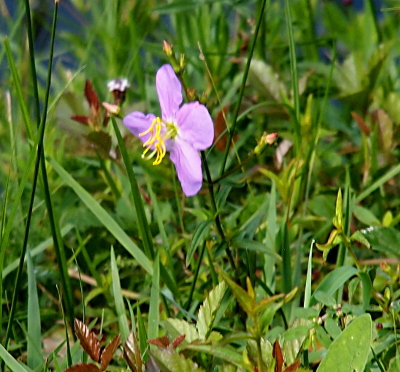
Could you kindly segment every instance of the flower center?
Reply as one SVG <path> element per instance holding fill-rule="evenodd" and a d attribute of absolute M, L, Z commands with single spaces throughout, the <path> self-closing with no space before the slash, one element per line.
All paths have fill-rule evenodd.
<path fill-rule="evenodd" d="M 146 147 L 141 157 L 147 157 L 145 158 L 150 159 L 156 156 L 155 160 L 153 161 L 153 165 L 157 165 L 161 163 L 162 160 L 165 156 L 167 149 L 165 143 L 166 140 L 176 137 L 178 133 L 178 128 L 175 123 L 163 121 L 160 117 L 156 117 L 152 122 L 149 128 L 145 131 L 139 134 L 139 136 L 143 136 L 150 133 L 150 136 L 147 141 L 143 143 L 143 147 Z M 149 149 L 153 151 L 148 155 L 146 155 L 149 151 Z"/>

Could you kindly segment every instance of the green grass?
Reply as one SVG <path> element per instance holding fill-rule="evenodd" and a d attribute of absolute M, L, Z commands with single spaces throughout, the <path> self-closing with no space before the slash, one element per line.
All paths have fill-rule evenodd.
<path fill-rule="evenodd" d="M 400 286 L 400 244 L 399 151 L 400 102 L 398 29 L 400 25 L 392 1 L 382 1 L 383 12 L 367 0 L 362 10 L 338 2 L 257 0 L 249 1 L 150 1 L 88 2 L 79 0 L 34 6 L 27 0 L 12 10 L 0 1 L 2 17 L 0 56 L 0 206 L 1 330 L 0 365 L 1 370 L 61 371 L 84 362 L 99 372 L 107 364 L 86 355 L 92 339 L 101 338 L 102 358 L 111 358 L 110 368 L 141 370 L 142 363 L 155 363 L 164 371 L 283 371 L 288 367 L 300 371 L 330 371 L 337 352 L 345 359 L 336 371 L 397 371 L 399 362 Z M 203 187 L 195 197 L 185 197 L 168 154 L 159 166 L 142 157 L 143 145 L 124 127 L 121 117 L 133 111 L 160 114 L 155 83 L 156 71 L 164 64 L 171 63 L 185 89 L 185 101 L 198 100 L 205 104 L 215 124 L 215 142 L 202 153 Z M 126 77 L 131 82 L 119 114 L 108 119 L 101 103 L 115 100 L 106 85 L 109 80 Z M 72 328 L 76 317 L 88 326 L 84 336 Z M 265 133 L 279 133 L 274 145 L 262 143 Z M 120 333 L 122 343 L 114 350 L 112 338 Z M 163 41 L 174 47 L 171 52 L 163 50 Z M 349 340 L 359 341 L 346 350 Z"/>

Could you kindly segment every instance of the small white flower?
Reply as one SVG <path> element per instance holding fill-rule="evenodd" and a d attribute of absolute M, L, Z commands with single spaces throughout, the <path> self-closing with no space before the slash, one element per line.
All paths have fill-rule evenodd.
<path fill-rule="evenodd" d="M 116 91 L 125 92 L 126 88 L 127 88 L 131 85 L 130 84 L 126 78 L 122 78 L 124 79 L 115 79 L 108 82 L 107 87 L 108 87 L 110 92 Z"/>

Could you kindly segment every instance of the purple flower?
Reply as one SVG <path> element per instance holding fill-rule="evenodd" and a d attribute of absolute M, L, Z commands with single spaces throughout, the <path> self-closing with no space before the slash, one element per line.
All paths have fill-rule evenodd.
<path fill-rule="evenodd" d="M 170 153 L 170 159 L 174 164 L 185 196 L 193 196 L 200 190 L 202 183 L 202 171 L 199 151 L 209 148 L 213 142 L 214 134 L 213 122 L 205 106 L 197 102 L 182 104 L 182 86 L 170 65 L 163 65 L 156 74 L 156 85 L 162 114 L 160 118 L 152 114 L 145 115 L 141 112 L 132 112 L 125 117 L 123 121 L 128 130 L 141 140 L 145 148 L 142 157 L 155 158 L 153 165 L 159 165 L 168 150 Z"/>

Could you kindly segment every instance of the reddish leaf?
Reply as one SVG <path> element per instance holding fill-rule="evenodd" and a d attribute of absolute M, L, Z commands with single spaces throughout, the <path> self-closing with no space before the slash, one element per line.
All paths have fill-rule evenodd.
<path fill-rule="evenodd" d="M 105 371 L 108 365 L 113 357 L 115 352 L 120 344 L 121 338 L 120 334 L 117 334 L 111 341 L 104 349 L 101 355 L 101 363 L 102 371 Z"/>
<path fill-rule="evenodd" d="M 94 361 L 99 362 L 100 356 L 100 343 L 95 334 L 89 330 L 87 326 L 84 323 L 77 319 L 75 319 L 74 324 L 75 333 L 79 340 L 80 340 L 81 346 L 84 350 Z"/>
<path fill-rule="evenodd" d="M 371 130 L 367 124 L 361 116 L 355 112 L 352 111 L 351 114 L 353 118 L 356 122 L 363 133 L 368 136 L 371 134 Z"/>
<path fill-rule="evenodd" d="M 282 351 L 279 343 L 277 339 L 274 343 L 273 347 L 273 351 L 272 355 L 275 360 L 276 360 L 275 371 L 276 372 L 282 372 L 282 369 L 284 362 Z"/>
<path fill-rule="evenodd" d="M 84 93 L 92 112 L 94 111 L 94 112 L 98 113 L 100 110 L 100 102 L 97 94 L 93 88 L 93 86 L 90 80 L 86 80 Z"/>
<path fill-rule="evenodd" d="M 297 371 L 298 367 L 300 366 L 300 362 L 302 361 L 298 360 L 296 361 L 285 369 L 285 372 L 292 372 Z"/>
<path fill-rule="evenodd" d="M 91 363 L 79 363 L 81 364 L 77 364 L 66 369 L 64 372 L 101 372 L 101 370 L 95 365 Z"/>
<path fill-rule="evenodd" d="M 142 372 L 142 364 L 143 364 L 139 347 L 138 342 L 133 332 L 131 332 L 123 347 L 123 356 L 129 367 L 133 372 Z"/>
<path fill-rule="evenodd" d="M 71 119 L 75 121 L 85 125 L 89 125 L 89 118 L 86 116 L 82 116 L 76 115 L 78 116 L 72 116 Z"/>
<path fill-rule="evenodd" d="M 175 349 L 182 343 L 186 336 L 187 335 L 179 335 L 179 336 L 175 338 L 175 339 L 172 343 L 172 344 Z"/>
<path fill-rule="evenodd" d="M 170 345 L 170 341 L 169 341 L 168 337 L 165 336 L 157 338 L 148 340 L 149 343 L 153 345 L 157 346 L 161 348 L 166 348 Z"/>

